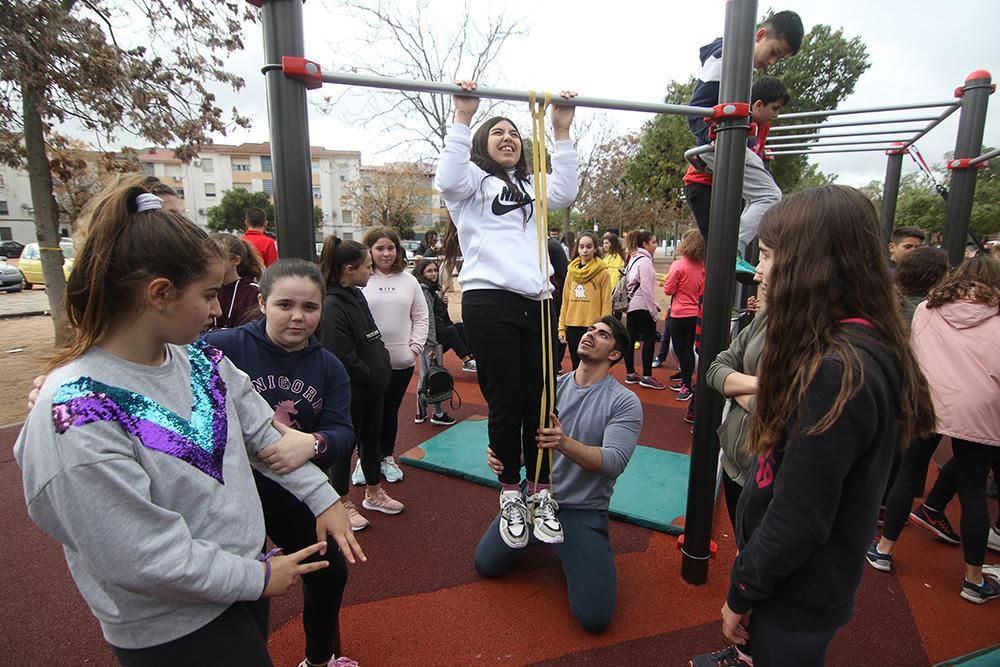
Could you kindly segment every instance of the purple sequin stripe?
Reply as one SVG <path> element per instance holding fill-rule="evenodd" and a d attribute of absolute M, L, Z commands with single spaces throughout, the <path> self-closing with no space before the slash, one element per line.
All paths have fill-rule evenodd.
<path fill-rule="evenodd" d="M 226 387 L 218 371 L 218 365 L 223 355 L 220 351 L 205 344 L 192 344 L 188 349 L 191 367 L 192 411 L 191 420 L 186 420 L 149 398 L 131 391 L 108 385 L 87 377 L 75 378 L 64 383 L 57 391 L 52 404 L 53 422 L 57 433 L 63 433 L 71 427 L 97 422 L 116 422 L 128 433 L 138 438 L 144 447 L 181 459 L 223 484 L 223 462 L 228 434 L 226 410 Z"/>

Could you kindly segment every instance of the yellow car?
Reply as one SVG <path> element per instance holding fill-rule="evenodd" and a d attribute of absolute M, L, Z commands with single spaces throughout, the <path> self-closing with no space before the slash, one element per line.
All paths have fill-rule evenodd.
<path fill-rule="evenodd" d="M 18 267 L 24 279 L 24 288 L 31 289 L 33 285 L 44 285 L 44 280 L 41 261 L 41 253 L 38 243 L 30 243 L 25 246 L 20 256 Z M 64 258 L 63 275 L 68 279 L 73 267 L 74 255 L 74 246 L 71 239 L 63 238 L 60 243 Z"/>

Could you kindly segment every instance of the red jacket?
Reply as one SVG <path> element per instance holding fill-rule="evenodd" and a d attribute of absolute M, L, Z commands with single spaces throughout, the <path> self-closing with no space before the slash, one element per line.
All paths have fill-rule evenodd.
<path fill-rule="evenodd" d="M 266 267 L 277 261 L 278 255 L 275 241 L 261 231 L 254 229 L 248 229 L 241 238 L 251 244 L 257 251 Z"/>
<path fill-rule="evenodd" d="M 702 184 L 711 187 L 712 183 L 712 172 L 698 170 L 690 163 L 682 180 L 685 185 L 694 184 Z M 771 126 L 769 122 L 768 124 L 759 125 L 756 137 L 751 137 L 748 141 L 748 147 L 759 155 L 763 160 L 765 144 Z"/>

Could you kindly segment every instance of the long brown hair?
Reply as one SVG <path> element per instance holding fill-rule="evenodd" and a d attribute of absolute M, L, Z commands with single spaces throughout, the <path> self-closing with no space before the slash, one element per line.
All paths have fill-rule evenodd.
<path fill-rule="evenodd" d="M 320 269 L 326 286 L 339 285 L 345 268 L 349 266 L 356 268 L 364 262 L 365 255 L 370 253 L 370 249 L 364 244 L 351 240 L 343 240 L 335 236 L 331 235 L 325 238 L 320 257 Z"/>
<path fill-rule="evenodd" d="M 826 413 L 813 424 L 796 423 L 791 428 L 806 428 L 805 434 L 814 435 L 828 430 L 840 417 L 847 402 L 860 390 L 865 375 L 858 351 L 846 335 L 841 319 L 862 318 L 872 323 L 872 329 L 859 332 L 892 359 L 901 377 L 898 411 L 902 442 L 930 432 L 936 423 L 927 383 L 911 350 L 884 255 L 878 217 L 870 201 L 856 189 L 834 185 L 804 191 L 782 201 L 766 212 L 759 229 L 760 240 L 773 250 L 773 261 L 768 277 L 768 326 L 760 367 L 757 403 L 750 420 L 750 445 L 761 454 L 784 441 L 789 415 L 803 415 L 809 388 L 825 356 L 832 356 L 844 366 L 839 391 Z"/>
<path fill-rule="evenodd" d="M 140 287 L 155 277 L 168 278 L 179 291 L 206 275 L 210 261 L 223 258 L 223 253 L 207 233 L 181 214 L 162 209 L 137 212 L 136 197 L 148 193 L 141 176 L 122 177 L 107 187 L 89 205 L 85 223 L 87 231 L 85 240 L 75 259 L 74 268 L 67 282 L 65 308 L 73 331 L 70 343 L 47 360 L 46 372 L 80 357 L 125 316 L 140 312 Z"/>
<path fill-rule="evenodd" d="M 956 268 L 928 293 L 927 308 L 935 308 L 945 304 L 964 299 L 971 299 L 995 306 L 1000 302 L 1000 261 L 987 255 L 980 255 L 966 260 Z"/>
<path fill-rule="evenodd" d="M 246 241 L 230 233 L 219 232 L 210 234 L 210 238 L 218 244 L 223 253 L 230 257 L 240 257 L 240 262 L 237 266 L 237 275 L 241 278 L 249 277 L 260 281 L 264 268 L 261 259 L 255 247 L 251 245 Z"/>
<path fill-rule="evenodd" d="M 387 238 L 395 245 L 396 251 L 396 257 L 390 268 L 391 274 L 400 273 L 406 268 L 407 262 L 406 253 L 402 245 L 399 234 L 392 227 L 380 226 L 371 229 L 366 233 L 363 239 L 363 243 L 370 249 L 382 238 Z"/>
<path fill-rule="evenodd" d="M 570 261 L 579 258 L 579 242 L 584 238 L 589 238 L 594 246 L 594 259 L 600 259 L 603 255 L 601 244 L 597 237 L 593 232 L 585 231 L 580 234 L 576 239 L 574 244 L 571 249 Z"/>

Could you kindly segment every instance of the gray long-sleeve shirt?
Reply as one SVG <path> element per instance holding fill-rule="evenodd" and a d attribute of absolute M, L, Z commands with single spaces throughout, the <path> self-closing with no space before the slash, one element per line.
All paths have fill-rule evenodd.
<path fill-rule="evenodd" d="M 134 364 L 96 348 L 50 374 L 15 444 L 15 457 L 21 469 L 29 515 L 44 530 L 62 543 L 71 574 L 111 645 L 127 649 L 144 648 L 177 639 L 209 623 L 235 601 L 259 599 L 264 587 L 264 568 L 257 559 L 265 540 L 262 510 L 251 472 L 251 465 L 292 492 L 318 515 L 338 499 L 320 469 L 308 465 L 286 475 L 277 475 L 257 462 L 253 454 L 280 439 L 271 424 L 272 410 L 251 385 L 248 377 L 211 347 L 169 345 L 166 363 L 158 367 Z"/>
<path fill-rule="evenodd" d="M 638 397 L 610 376 L 591 386 L 581 386 L 576 383 L 572 372 L 558 378 L 556 404 L 563 431 L 571 438 L 584 444 L 602 447 L 602 468 L 599 474 L 589 472 L 565 456 L 555 452 L 552 476 L 554 492 L 561 508 L 607 510 L 617 477 L 623 472 L 637 444 L 643 421 L 642 407 Z"/>

